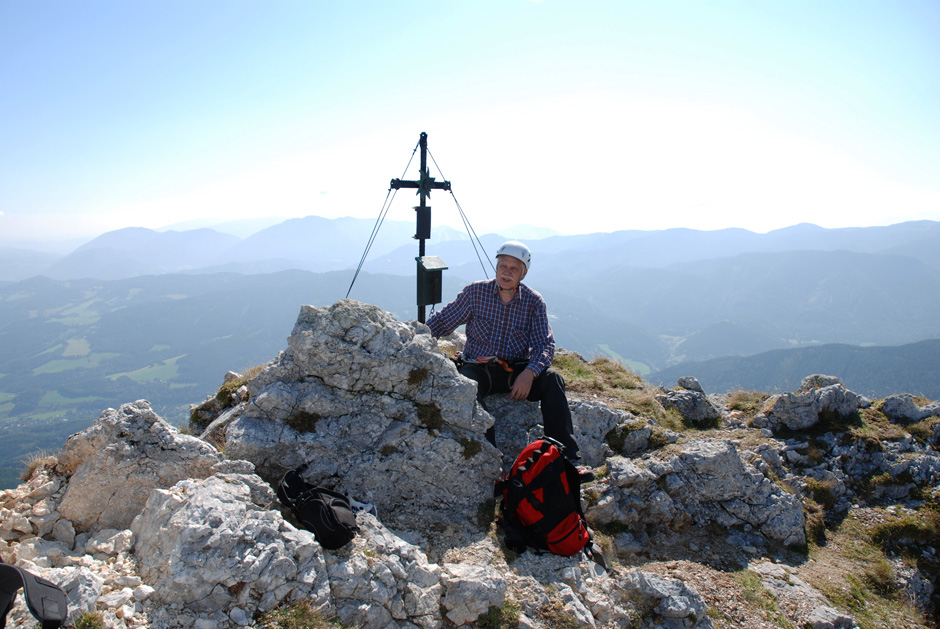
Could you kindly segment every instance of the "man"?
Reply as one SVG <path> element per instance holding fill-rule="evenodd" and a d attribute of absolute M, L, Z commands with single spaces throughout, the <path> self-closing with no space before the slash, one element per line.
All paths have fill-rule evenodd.
<path fill-rule="evenodd" d="M 497 250 L 496 277 L 492 280 L 477 281 L 466 286 L 454 300 L 430 317 L 427 323 L 434 337 L 446 336 L 462 324 L 466 324 L 466 341 L 460 373 L 478 383 L 477 400 L 485 407 L 484 398 L 491 393 L 508 393 L 513 401 L 526 399 L 540 402 L 545 435 L 563 444 L 566 458 L 576 462 L 580 456 L 573 434 L 572 422 L 563 378 L 550 366 L 554 357 L 554 337 L 548 321 L 545 301 L 540 294 L 521 283 L 530 268 L 531 254 L 527 246 L 517 241 L 508 241 Z M 491 427 L 485 436 L 495 446 L 495 429 Z"/>

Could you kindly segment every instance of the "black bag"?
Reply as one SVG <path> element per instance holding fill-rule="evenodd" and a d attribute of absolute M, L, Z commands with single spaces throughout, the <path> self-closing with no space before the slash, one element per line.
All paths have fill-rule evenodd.
<path fill-rule="evenodd" d="M 297 469 L 286 472 L 277 486 L 277 495 L 280 501 L 289 508 L 303 527 L 313 532 L 317 541 L 325 548 L 333 550 L 342 547 L 354 538 L 359 529 L 349 499 L 341 494 L 329 489 L 312 485 L 303 479 L 301 475 L 307 464 Z"/>
<path fill-rule="evenodd" d="M 55 584 L 18 567 L 0 562 L 0 629 L 5 628 L 7 615 L 13 606 L 17 592 L 22 586 L 28 610 L 41 622 L 42 629 L 57 629 L 64 623 L 68 615 L 67 599 L 61 588 Z"/>

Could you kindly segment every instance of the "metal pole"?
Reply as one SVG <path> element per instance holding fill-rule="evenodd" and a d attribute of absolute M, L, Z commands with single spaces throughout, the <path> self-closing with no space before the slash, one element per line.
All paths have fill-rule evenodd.
<path fill-rule="evenodd" d="M 420 149 L 420 180 L 419 189 L 420 203 L 417 212 L 417 227 L 416 234 L 419 235 L 419 258 L 425 256 L 426 252 L 424 233 L 421 223 L 423 218 L 428 212 L 427 219 L 428 224 L 423 228 L 430 232 L 430 218 L 426 203 L 428 178 L 429 174 L 427 170 L 427 136 L 426 132 L 421 132 L 419 141 Z M 426 305 L 422 304 L 418 306 L 417 320 L 421 323 L 426 323 Z"/>

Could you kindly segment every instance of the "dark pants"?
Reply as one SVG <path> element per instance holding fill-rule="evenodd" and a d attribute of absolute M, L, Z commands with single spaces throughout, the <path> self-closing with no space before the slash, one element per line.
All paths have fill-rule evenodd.
<path fill-rule="evenodd" d="M 571 460 L 580 459 L 579 449 L 573 437 L 573 429 L 571 415 L 565 391 L 564 378 L 550 366 L 534 379 L 530 392 L 526 399 L 539 402 L 543 420 L 543 427 L 545 435 L 563 444 L 565 448 L 565 457 Z M 509 393 L 515 379 L 525 368 L 525 363 L 515 367 L 512 372 L 507 372 L 501 365 L 492 363 L 487 364 L 465 363 L 459 369 L 460 374 L 477 382 L 477 401 L 485 408 L 484 398 L 491 393 Z M 487 439 L 495 445 L 495 428 L 491 427 L 486 434 Z"/>

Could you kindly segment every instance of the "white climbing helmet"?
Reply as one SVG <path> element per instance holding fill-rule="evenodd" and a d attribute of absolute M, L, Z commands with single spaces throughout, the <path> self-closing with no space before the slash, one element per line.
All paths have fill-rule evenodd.
<path fill-rule="evenodd" d="M 496 254 L 497 258 L 502 255 L 507 255 L 515 258 L 519 260 L 524 264 L 526 271 L 530 269 L 531 253 L 528 247 L 524 244 L 518 241 L 507 241 L 500 246 Z"/>

